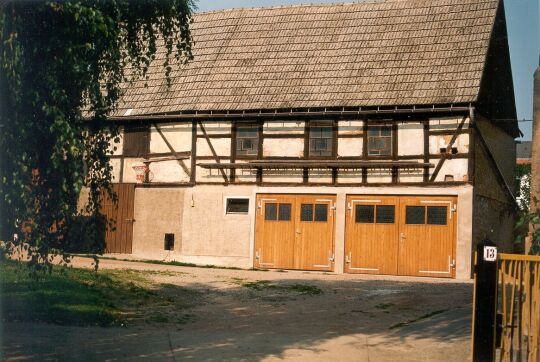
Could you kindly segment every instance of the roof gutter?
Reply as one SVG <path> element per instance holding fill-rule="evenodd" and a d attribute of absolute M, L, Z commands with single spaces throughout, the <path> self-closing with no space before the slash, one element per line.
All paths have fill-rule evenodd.
<path fill-rule="evenodd" d="M 407 114 L 459 113 L 463 112 L 468 113 L 470 109 L 470 105 L 466 105 L 439 107 L 434 105 L 430 107 L 420 107 L 402 108 L 398 107 L 388 108 L 379 107 L 375 108 L 342 109 L 338 110 L 333 109 L 313 110 L 308 109 L 299 111 L 294 110 L 282 111 L 266 111 L 214 112 L 197 112 L 173 114 L 159 114 L 145 115 L 123 116 L 115 116 L 106 118 L 112 121 L 165 121 L 188 120 L 200 119 L 209 120 L 232 119 L 240 119 L 244 118 L 248 119 L 259 118 L 277 118 L 290 116 L 301 117 L 321 117 L 338 116 L 343 117 L 384 115 Z"/>

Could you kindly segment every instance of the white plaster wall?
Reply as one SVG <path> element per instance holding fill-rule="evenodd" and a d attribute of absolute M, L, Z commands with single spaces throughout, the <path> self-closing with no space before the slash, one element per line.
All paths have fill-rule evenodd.
<path fill-rule="evenodd" d="M 230 134 L 232 131 L 232 126 L 231 121 L 212 121 L 208 122 L 203 122 L 203 125 L 207 134 L 209 135 L 216 134 Z M 197 134 L 200 135 L 204 135 L 199 125 L 197 125 Z"/>
<path fill-rule="evenodd" d="M 212 261 L 231 266 L 246 267 L 252 266 L 250 238 L 251 229 L 253 225 L 255 206 L 255 199 L 252 186 L 237 186 L 225 188 L 221 186 L 199 186 L 185 191 L 184 200 L 184 210 L 182 248 L 181 253 L 184 260 L 197 260 L 204 263 Z M 250 197 L 250 211 L 247 215 L 225 214 L 225 200 L 226 196 L 235 196 Z M 235 261 L 236 264 L 230 265 L 230 261 Z"/>
<path fill-rule="evenodd" d="M 263 182 L 278 182 L 299 183 L 303 182 L 303 170 L 269 170 L 263 170 Z"/>
<path fill-rule="evenodd" d="M 356 138 L 338 138 L 338 146 L 337 151 L 338 157 L 362 156 L 363 146 L 363 139 L 360 137 Z"/>
<path fill-rule="evenodd" d="M 305 126 L 305 121 L 267 121 L 264 123 L 263 132 L 265 134 L 304 134 Z"/>
<path fill-rule="evenodd" d="M 196 182 L 219 182 L 223 183 L 224 181 L 221 171 L 217 169 L 211 169 L 203 168 L 197 165 L 196 176 Z M 198 163 L 215 163 L 215 160 L 199 160 Z M 230 179 L 230 169 L 225 169 L 224 171 L 228 179 Z M 225 159 L 219 161 L 225 163 L 229 163 L 231 160 Z"/>
<path fill-rule="evenodd" d="M 263 157 L 304 157 L 304 140 L 297 138 L 289 138 L 275 139 L 267 138 L 263 140 Z"/>
<path fill-rule="evenodd" d="M 433 135 L 429 137 L 429 150 L 430 154 L 440 154 L 440 148 L 446 148 L 450 142 L 453 136 L 451 135 Z M 469 134 L 460 134 L 456 139 L 452 147 L 457 147 L 459 153 L 467 153 L 469 150 Z"/>
<path fill-rule="evenodd" d="M 398 172 L 398 180 L 401 182 L 423 182 L 423 176 L 424 170 L 423 168 L 421 169 L 400 169 Z M 413 160 L 419 162 L 423 162 L 423 159 L 416 159 L 418 160 Z"/>
<path fill-rule="evenodd" d="M 121 160 L 117 158 L 114 159 L 110 159 L 109 164 L 111 165 L 112 169 L 112 181 L 115 182 L 120 182 L 121 161 Z"/>
<path fill-rule="evenodd" d="M 243 182 L 255 182 L 257 177 L 257 171 L 254 169 L 236 169 L 236 181 Z M 236 160 L 236 163 L 248 163 L 248 161 L 242 160 Z"/>
<path fill-rule="evenodd" d="M 166 255 L 179 254 L 182 244 L 182 219 L 184 208 L 184 195 L 185 189 L 179 188 L 135 188 L 134 204 L 133 243 L 133 254 L 138 257 L 151 258 L 162 260 Z M 170 252 L 164 250 L 164 237 L 165 233 L 175 233 L 175 250 Z"/>
<path fill-rule="evenodd" d="M 337 182 L 340 183 L 361 183 L 362 181 L 362 171 L 360 170 L 340 170 L 338 173 L 338 177 Z"/>
<path fill-rule="evenodd" d="M 123 182 L 126 183 L 133 183 L 137 182 L 136 178 L 136 174 L 134 170 L 133 171 L 133 166 L 142 166 L 144 165 L 143 160 L 142 158 L 125 158 L 124 160 L 123 175 Z"/>
<path fill-rule="evenodd" d="M 468 169 L 468 159 L 448 159 L 444 161 L 444 162 L 435 180 L 436 182 L 440 181 L 444 181 L 446 175 L 451 175 L 454 177 L 454 181 L 467 181 Z M 433 164 L 437 165 L 440 159 L 433 159 L 429 161 Z M 434 168 L 430 168 L 430 173 L 433 173 Z"/>
<path fill-rule="evenodd" d="M 189 182 L 190 176 L 187 175 L 179 164 L 177 160 L 169 160 L 167 161 L 153 162 L 149 164 L 150 173 L 149 174 L 149 182 Z M 191 167 L 190 166 L 190 160 L 183 160 L 187 168 Z"/>
<path fill-rule="evenodd" d="M 370 183 L 391 183 L 392 181 L 392 175 L 390 170 L 386 169 L 368 169 L 367 172 L 367 182 Z"/>
<path fill-rule="evenodd" d="M 357 135 L 361 135 L 363 132 L 363 127 L 364 123 L 363 121 L 355 120 L 350 120 L 348 121 L 339 121 L 338 124 L 338 135 L 342 135 L 345 134 L 350 135 L 352 134 Z"/>
<path fill-rule="evenodd" d="M 346 205 L 346 195 L 427 195 L 458 196 L 457 207 L 456 275 L 457 279 L 469 279 L 471 274 L 472 206 L 473 187 L 469 185 L 445 188 L 429 187 L 333 187 L 329 186 L 309 187 L 266 187 L 231 185 L 227 187 L 206 185 L 202 185 L 187 189 L 162 189 L 136 188 L 135 197 L 134 252 L 137 257 L 176 260 L 201 264 L 210 264 L 248 268 L 253 266 L 254 225 L 257 208 L 255 202 L 257 193 L 296 194 L 337 194 L 335 237 L 335 272 L 343 273 Z M 248 215 L 225 215 L 225 196 L 241 196 L 251 198 Z M 174 253 L 163 252 L 163 238 L 165 232 L 175 232 L 175 249 Z"/>
<path fill-rule="evenodd" d="M 456 129 L 463 119 L 463 117 L 443 117 L 439 118 L 429 118 L 429 126 L 430 130 L 451 130 Z M 469 126 L 469 118 L 467 117 L 464 124 L 463 129 L 467 129 Z"/>
<path fill-rule="evenodd" d="M 179 123 L 177 124 L 158 124 L 159 127 L 163 134 L 176 152 L 191 151 L 191 140 L 192 138 L 191 123 Z M 150 153 L 165 153 L 171 152 L 170 150 L 161 136 L 157 131 L 153 125 L 150 132 Z"/>
<path fill-rule="evenodd" d="M 331 183 L 332 181 L 332 171 L 330 170 L 309 170 L 308 172 L 308 176 L 309 182 L 320 183 Z"/>
<path fill-rule="evenodd" d="M 423 144 L 424 136 L 423 125 L 419 122 L 408 122 L 399 124 L 398 125 L 397 134 L 398 132 L 398 155 L 416 155 L 423 154 Z"/>
<path fill-rule="evenodd" d="M 231 138 L 214 138 L 209 140 L 210 141 L 215 151 L 218 156 L 225 156 L 230 157 L 231 147 Z M 206 139 L 204 138 L 197 138 L 197 156 L 214 156 L 210 148 Z M 216 162 L 211 160 L 206 162 Z"/>

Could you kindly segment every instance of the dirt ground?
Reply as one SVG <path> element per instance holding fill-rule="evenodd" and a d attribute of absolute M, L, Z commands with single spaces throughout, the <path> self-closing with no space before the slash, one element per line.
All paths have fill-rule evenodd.
<path fill-rule="evenodd" d="M 181 310 L 165 311 L 157 306 L 146 312 L 152 313 L 159 309 L 158 323 L 133 322 L 123 327 L 71 327 L 30 323 L 4 323 L 2 340 L 3 358 L 7 360 L 137 360 L 272 361 L 285 359 L 299 361 L 462 361 L 469 359 L 470 346 L 472 283 L 437 279 L 351 275 L 336 275 L 323 273 L 237 270 L 184 267 L 109 260 L 101 260 L 100 268 L 147 270 L 153 287 L 161 293 L 170 293 L 171 298 L 188 298 L 189 302 Z M 91 259 L 77 258 L 72 264 L 79 267 L 91 267 Z M 171 284 L 183 288 L 168 288 Z"/>

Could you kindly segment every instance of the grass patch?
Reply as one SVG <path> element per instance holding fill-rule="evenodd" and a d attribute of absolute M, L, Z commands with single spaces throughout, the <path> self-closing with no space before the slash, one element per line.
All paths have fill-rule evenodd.
<path fill-rule="evenodd" d="M 98 256 L 99 259 L 108 260 L 113 260 L 129 262 L 137 262 L 150 264 L 167 265 L 174 266 L 191 267 L 204 268 L 217 269 L 240 270 L 246 270 L 241 268 L 235 267 L 230 267 L 218 266 L 209 264 L 205 265 L 200 265 L 192 263 L 183 262 L 175 261 L 149 260 L 145 259 L 132 259 L 120 258 L 105 256 Z M 93 255 L 81 254 L 77 256 L 90 258 Z"/>
<path fill-rule="evenodd" d="M 1 314 L 4 320 L 15 321 L 34 321 L 66 325 L 89 326 L 93 325 L 104 326 L 125 325 L 140 319 L 145 319 L 144 312 L 164 306 L 174 309 L 188 306 L 182 298 L 170 298 L 172 287 L 168 285 L 160 289 L 155 289 L 151 281 L 146 278 L 145 273 L 133 270 L 101 270 L 97 273 L 92 270 L 84 269 L 55 267 L 51 274 L 40 274 L 37 280 L 31 277 L 24 263 L 13 261 L 3 261 L 0 265 L 0 282 Z M 174 295 L 181 296 L 184 289 L 175 285 Z M 152 318 L 153 322 L 166 322 L 165 318 Z"/>
<path fill-rule="evenodd" d="M 268 290 L 272 290 L 288 292 L 292 292 L 303 295 L 317 295 L 322 294 L 322 290 L 316 286 L 304 284 L 294 283 L 296 284 L 274 284 L 267 280 L 259 280 L 257 281 L 248 282 L 242 281 L 238 281 L 238 284 L 250 289 L 259 291 Z"/>
<path fill-rule="evenodd" d="M 431 317 L 442 313 L 448 310 L 446 309 L 442 310 L 436 310 L 425 314 L 415 319 L 410 320 L 405 322 L 401 322 L 396 324 L 389 327 L 390 330 L 403 327 L 411 324 Z"/>
<path fill-rule="evenodd" d="M 375 306 L 376 309 L 386 310 L 390 308 L 395 305 L 392 303 L 380 303 Z"/>

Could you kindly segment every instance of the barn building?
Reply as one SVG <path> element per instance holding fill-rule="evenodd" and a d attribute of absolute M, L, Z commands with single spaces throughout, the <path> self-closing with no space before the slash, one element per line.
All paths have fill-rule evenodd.
<path fill-rule="evenodd" d="M 194 59 L 186 64 L 173 66 L 171 87 L 167 86 L 160 53 L 150 69 L 148 81 L 137 81 L 125 89 L 120 107 L 109 119 L 121 126 L 122 140 L 111 159 L 119 207 L 104 206 L 104 212 L 117 219 L 117 230 L 107 233 L 107 252 L 128 253 L 136 257 L 226 266 L 457 278 L 470 278 L 474 245 L 486 235 L 498 243 L 502 251 L 511 249 L 515 204 L 515 139 L 519 134 L 516 117 L 503 1 L 494 0 L 393 0 L 372 2 L 226 10 L 196 14 L 192 26 Z"/>

